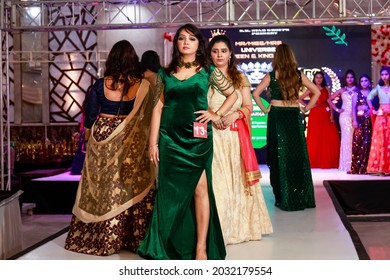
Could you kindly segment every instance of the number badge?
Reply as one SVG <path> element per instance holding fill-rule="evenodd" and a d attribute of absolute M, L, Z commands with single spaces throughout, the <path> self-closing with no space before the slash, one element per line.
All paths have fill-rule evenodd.
<path fill-rule="evenodd" d="M 236 121 L 230 125 L 230 131 L 238 131 L 238 125 Z"/>
<path fill-rule="evenodd" d="M 195 138 L 207 138 L 207 124 L 205 123 L 194 122 L 193 129 L 193 133 Z"/>

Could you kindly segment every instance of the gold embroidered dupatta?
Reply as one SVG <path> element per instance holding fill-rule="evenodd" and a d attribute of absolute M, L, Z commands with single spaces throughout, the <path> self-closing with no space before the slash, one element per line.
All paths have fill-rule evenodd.
<path fill-rule="evenodd" d="M 79 185 L 72 213 L 85 223 L 103 221 L 114 217 L 143 199 L 154 185 L 155 177 L 155 171 L 149 159 L 148 146 L 149 130 L 155 93 L 151 88 L 148 81 L 143 80 L 137 93 L 133 109 L 131 112 L 109 137 L 102 141 L 98 142 L 93 138 L 95 125 L 93 125 L 87 148 L 85 163 Z"/>

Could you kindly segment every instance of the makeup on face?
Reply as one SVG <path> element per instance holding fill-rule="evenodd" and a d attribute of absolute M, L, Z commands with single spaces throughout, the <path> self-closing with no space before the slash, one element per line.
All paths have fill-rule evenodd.
<path fill-rule="evenodd" d="M 317 85 L 321 85 L 321 84 L 323 80 L 322 76 L 319 74 L 315 76 L 315 82 Z"/>
<path fill-rule="evenodd" d="M 178 42 L 177 40 L 179 51 L 183 53 L 187 53 L 196 52 L 198 48 L 199 44 L 199 42 L 197 38 L 192 34 L 187 32 L 188 31 L 182 30 L 184 31 L 181 31 L 178 37 Z"/>
<path fill-rule="evenodd" d="M 362 78 L 360 81 L 360 85 L 362 89 L 368 89 L 370 86 L 370 81 L 366 78 Z"/>
<path fill-rule="evenodd" d="M 214 65 L 219 66 L 224 66 L 229 63 L 228 62 L 231 55 L 231 53 L 225 43 L 221 42 L 216 42 L 218 43 L 215 43 L 211 50 L 211 58 L 213 62 Z"/>
<path fill-rule="evenodd" d="M 354 81 L 354 78 L 352 74 L 348 74 L 346 77 L 346 83 L 349 85 L 353 85 Z"/>

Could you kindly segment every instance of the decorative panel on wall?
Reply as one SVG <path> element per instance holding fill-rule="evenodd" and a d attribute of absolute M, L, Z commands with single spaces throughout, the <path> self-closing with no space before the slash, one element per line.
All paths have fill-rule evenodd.
<path fill-rule="evenodd" d="M 14 70 L 11 64 L 9 64 L 8 69 L 6 63 L 8 58 L 6 57 L 6 53 L 7 47 L 9 52 L 11 52 L 13 48 L 13 39 L 12 34 L 3 31 L 1 40 L 2 54 L 2 65 L 1 70 L 2 68 L 3 82 L 2 87 L 3 97 L 2 95 L 3 100 L 3 104 L 6 105 L 7 103 L 7 74 L 9 78 L 9 84 L 8 82 L 9 90 L 9 98 L 10 100 L 9 107 L 5 106 L 2 107 L 3 112 L 3 116 L 8 118 L 12 124 L 14 120 L 14 104 L 15 106 L 14 99 Z M 6 119 L 3 120 L 6 121 Z"/>
<path fill-rule="evenodd" d="M 49 50 L 53 56 L 53 63 L 49 63 L 49 76 L 50 82 L 49 86 L 50 94 L 50 123 L 67 122 L 78 122 L 82 116 L 81 108 L 88 88 L 97 79 L 98 68 L 96 46 L 97 48 L 97 32 L 92 30 L 82 30 L 78 31 L 53 31 L 49 33 Z M 72 6 L 69 6 L 67 14 L 63 7 L 59 10 L 53 7 L 49 15 L 60 25 L 72 24 L 69 18 L 76 19 L 77 24 L 89 24 L 94 21 L 95 8 L 93 6 L 75 11 L 72 10 Z"/>

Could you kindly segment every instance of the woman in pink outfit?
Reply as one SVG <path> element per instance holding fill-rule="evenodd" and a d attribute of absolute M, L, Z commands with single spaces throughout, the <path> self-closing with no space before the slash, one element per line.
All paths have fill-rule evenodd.
<path fill-rule="evenodd" d="M 390 67 L 386 66 L 383 66 L 380 71 L 380 79 L 378 84 L 370 93 L 367 98 L 368 105 L 376 117 L 373 128 L 372 141 L 369 159 L 367 169 L 367 173 L 376 174 L 382 176 L 390 174 Z M 376 95 L 378 96 L 380 105 L 376 112 L 373 108 L 372 101 Z"/>

